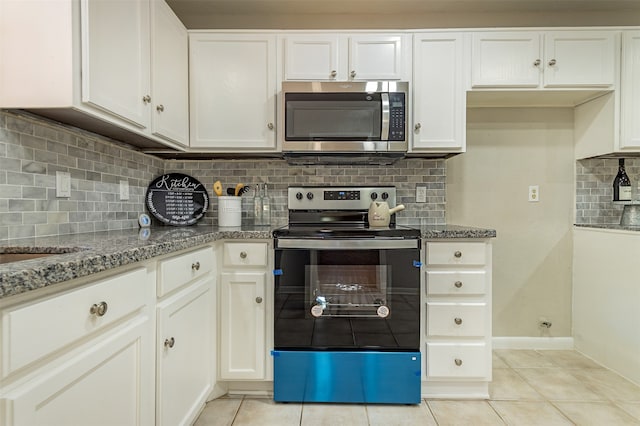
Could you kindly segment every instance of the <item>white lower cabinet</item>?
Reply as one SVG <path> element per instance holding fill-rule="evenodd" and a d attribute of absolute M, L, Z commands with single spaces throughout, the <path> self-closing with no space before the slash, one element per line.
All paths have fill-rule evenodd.
<path fill-rule="evenodd" d="M 212 324 L 213 291 L 212 278 L 207 277 L 196 282 L 184 290 L 160 303 L 157 308 L 158 322 L 156 348 L 157 346 L 157 410 L 156 425 L 188 425 L 192 423 L 207 398 L 212 387 L 212 371 L 214 357 L 212 349 L 213 329 Z"/>
<path fill-rule="evenodd" d="M 426 241 L 425 262 L 426 267 L 424 300 L 425 314 L 424 339 L 426 352 L 422 394 L 426 397 L 439 398 L 489 398 L 488 387 L 492 375 L 491 338 L 491 243 L 485 240 L 449 240 L 445 241 Z"/>
<path fill-rule="evenodd" d="M 215 323 L 214 319 L 215 305 L 215 252 L 212 246 L 205 247 L 167 258 L 159 262 L 157 286 L 159 300 L 156 307 L 157 317 L 156 352 L 157 367 L 156 372 L 156 424 L 167 426 L 192 424 L 212 391 L 215 379 L 213 371 L 215 363 Z"/>
<path fill-rule="evenodd" d="M 0 424 L 9 426 L 30 425 L 146 425 L 154 424 L 154 374 L 153 333 L 154 321 L 152 315 L 154 275 L 145 268 L 138 268 L 58 294 L 3 308 L 2 317 L 2 345 L 3 375 L 0 385 Z"/>
<path fill-rule="evenodd" d="M 268 241 L 253 242 L 227 241 L 222 243 L 222 271 L 220 275 L 220 288 L 219 319 L 220 327 L 219 354 L 220 358 L 219 379 L 228 381 L 241 380 L 271 380 L 272 374 L 270 350 L 273 346 L 272 339 L 272 280 L 268 273 L 268 267 L 272 264 Z"/>
<path fill-rule="evenodd" d="M 8 426 L 31 425 L 146 425 L 153 424 L 153 363 L 147 361 L 154 358 L 151 350 L 150 322 L 148 317 L 141 317 L 115 332 L 102 336 L 84 352 L 50 371 L 46 371 L 35 380 L 5 396 L 7 407 L 3 424 Z"/>

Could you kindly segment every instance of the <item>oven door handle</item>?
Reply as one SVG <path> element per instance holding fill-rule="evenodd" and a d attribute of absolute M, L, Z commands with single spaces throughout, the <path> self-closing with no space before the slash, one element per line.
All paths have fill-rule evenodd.
<path fill-rule="evenodd" d="M 290 249 L 347 250 L 395 249 L 415 249 L 419 248 L 419 239 L 370 239 L 276 239 L 276 248 L 283 249 Z"/>

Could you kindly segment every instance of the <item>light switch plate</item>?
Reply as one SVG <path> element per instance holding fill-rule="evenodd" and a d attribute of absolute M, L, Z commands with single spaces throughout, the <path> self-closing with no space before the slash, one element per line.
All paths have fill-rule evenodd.
<path fill-rule="evenodd" d="M 539 202 L 540 195 L 539 190 L 539 186 L 537 185 L 531 185 L 530 187 L 529 185 L 528 200 L 530 202 Z"/>
<path fill-rule="evenodd" d="M 119 184 L 120 200 L 129 200 L 129 184 L 127 180 L 120 180 Z"/>
<path fill-rule="evenodd" d="M 56 171 L 56 197 L 60 198 L 71 197 L 71 182 L 70 173 L 66 172 Z"/>
<path fill-rule="evenodd" d="M 416 186 L 416 202 L 419 203 L 426 203 L 427 194 L 427 190 L 426 186 Z"/>

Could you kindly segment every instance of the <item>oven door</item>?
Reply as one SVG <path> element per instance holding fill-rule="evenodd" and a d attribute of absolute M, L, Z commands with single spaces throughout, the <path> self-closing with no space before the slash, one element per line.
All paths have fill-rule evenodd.
<path fill-rule="evenodd" d="M 275 301 L 274 346 L 280 350 L 341 350 L 418 351 L 420 339 L 420 239 L 381 239 L 365 238 L 361 239 L 277 239 L 275 253 Z"/>

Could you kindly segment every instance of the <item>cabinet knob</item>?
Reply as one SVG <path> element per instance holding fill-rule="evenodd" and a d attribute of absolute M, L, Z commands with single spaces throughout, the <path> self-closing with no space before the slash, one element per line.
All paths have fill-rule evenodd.
<path fill-rule="evenodd" d="M 337 71 L 335 70 L 333 70 L 330 72 L 330 76 L 333 78 L 335 78 L 337 75 Z"/>
<path fill-rule="evenodd" d="M 454 257 L 459 258 L 463 257 L 462 256 L 462 252 L 461 251 L 457 251 L 454 253 Z"/>
<path fill-rule="evenodd" d="M 174 337 L 170 337 L 172 338 L 165 339 L 164 344 L 165 348 L 173 348 L 175 344 L 175 340 Z"/>
<path fill-rule="evenodd" d="M 463 363 L 461 359 L 456 358 L 454 361 L 456 366 L 461 366 L 462 364 Z"/>
<path fill-rule="evenodd" d="M 258 304 L 262 303 L 263 299 L 262 297 L 258 296 L 258 298 L 257 296 L 255 300 Z"/>
<path fill-rule="evenodd" d="M 540 59 L 536 59 L 533 64 L 536 68 L 537 67 L 541 64 L 541 60 Z"/>
<path fill-rule="evenodd" d="M 421 128 L 421 123 L 416 123 L 414 126 L 414 130 L 417 131 L 419 131 Z"/>
<path fill-rule="evenodd" d="M 354 70 L 350 72 L 350 76 L 353 78 L 357 77 L 356 76 L 356 71 Z"/>
<path fill-rule="evenodd" d="M 555 59 L 551 59 L 548 63 L 549 66 L 553 66 L 556 65 L 556 61 Z"/>
<path fill-rule="evenodd" d="M 151 98 L 150 95 L 145 95 L 142 99 L 144 104 L 147 104 L 151 102 Z"/>
<path fill-rule="evenodd" d="M 240 252 L 240 258 L 243 259 L 247 258 L 247 253 L 245 251 L 241 251 L 243 252 Z"/>
<path fill-rule="evenodd" d="M 270 130 L 273 130 L 274 128 L 274 124 L 270 122 L 270 123 L 267 124 L 267 128 Z"/>
<path fill-rule="evenodd" d="M 454 284 L 455 287 L 457 288 L 461 288 L 463 284 L 461 281 L 456 281 Z"/>
<path fill-rule="evenodd" d="M 462 320 L 461 318 L 457 317 L 454 320 L 455 324 L 457 325 L 461 325 L 463 321 Z"/>
<path fill-rule="evenodd" d="M 164 110 L 164 106 L 161 104 L 156 107 L 156 108 L 158 112 L 163 112 Z"/>
<path fill-rule="evenodd" d="M 108 307 L 107 303 L 103 301 L 98 304 L 93 304 L 90 308 L 90 314 L 100 317 L 104 316 L 106 314 Z"/>
<path fill-rule="evenodd" d="M 198 261 L 196 262 L 191 265 L 191 269 L 197 271 L 200 269 L 200 264 Z"/>

